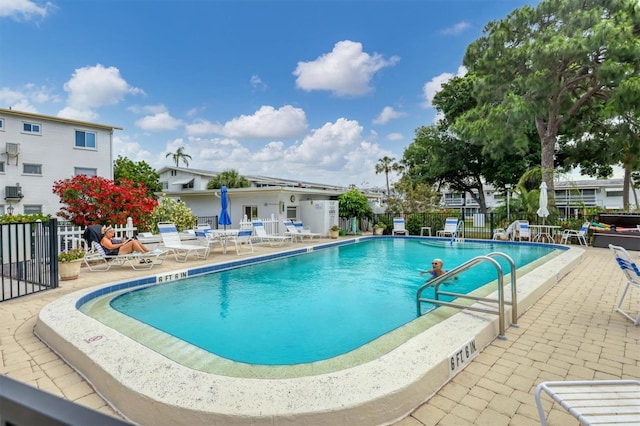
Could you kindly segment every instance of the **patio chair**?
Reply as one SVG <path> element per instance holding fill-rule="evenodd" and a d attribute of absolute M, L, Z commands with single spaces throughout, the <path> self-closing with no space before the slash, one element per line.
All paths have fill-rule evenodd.
<path fill-rule="evenodd" d="M 531 231 L 529 226 L 529 222 L 521 220 L 522 221 L 518 221 L 517 228 L 518 241 L 522 241 L 524 239 L 531 241 Z"/>
<path fill-rule="evenodd" d="M 309 228 L 305 228 L 302 222 L 298 221 L 292 221 L 294 226 L 303 237 L 307 237 L 311 240 L 315 237 L 319 237 L 323 235 L 320 233 L 313 233 Z"/>
<path fill-rule="evenodd" d="M 236 235 L 229 237 L 228 241 L 235 244 L 236 253 L 239 255 L 244 254 L 249 254 L 254 252 L 253 245 L 251 240 L 253 232 L 253 230 L 240 230 Z M 246 248 L 243 250 L 243 246 Z"/>
<path fill-rule="evenodd" d="M 209 225 L 197 225 L 197 227 L 194 231 L 196 238 L 200 243 L 209 247 L 211 253 L 213 250 L 215 245 L 218 244 L 224 249 L 221 238 L 212 232 L 212 230 Z"/>
<path fill-rule="evenodd" d="M 211 248 L 207 245 L 206 246 L 191 244 L 183 244 L 181 241 L 180 236 L 174 224 L 169 222 L 162 222 L 157 224 L 162 240 L 162 246 L 167 249 L 173 252 L 177 262 L 186 262 L 189 254 L 194 253 L 197 258 L 203 259 L 208 257 Z"/>
<path fill-rule="evenodd" d="M 566 229 L 562 232 L 561 243 L 563 244 L 567 244 L 571 238 L 575 238 L 582 247 L 582 245 L 586 246 L 588 245 L 587 243 L 586 236 L 589 229 L 590 223 L 588 222 L 584 222 L 580 230 Z"/>
<path fill-rule="evenodd" d="M 616 307 L 616 310 L 624 316 L 632 321 L 635 326 L 640 325 L 640 307 L 637 317 L 634 317 L 622 309 L 622 305 L 629 289 L 633 287 L 640 290 L 640 270 L 632 259 L 628 252 L 622 247 L 610 244 L 609 247 L 614 255 L 615 259 L 625 275 L 627 283 Z"/>
<path fill-rule="evenodd" d="M 292 220 L 287 220 L 283 222 L 287 230 L 284 232 L 284 236 L 291 237 L 292 241 L 295 242 L 300 241 L 300 242 L 304 241 L 304 238 L 307 237 L 311 240 L 314 236 L 318 236 L 322 235 L 309 232 L 303 232 L 304 228 L 301 229 L 300 226 L 296 226 Z"/>
<path fill-rule="evenodd" d="M 264 227 L 264 224 L 260 221 L 253 221 L 252 224 L 254 230 L 256 234 L 255 237 L 256 240 L 262 243 L 269 243 L 271 247 L 282 246 L 286 242 L 292 242 L 292 236 L 268 235 Z"/>
<path fill-rule="evenodd" d="M 627 424 L 625 425 L 637 424 L 640 417 L 640 405 L 637 401 L 640 397 L 640 381 L 634 380 L 593 380 L 589 381 L 552 381 L 540 383 L 535 390 L 535 400 L 540 421 L 542 426 L 546 426 L 547 422 L 541 399 L 541 392 L 545 392 L 557 403 L 579 421 L 581 425 L 599 424 L 604 425 Z"/>
<path fill-rule="evenodd" d="M 408 235 L 408 232 L 405 227 L 405 219 L 401 217 L 399 218 L 394 218 L 393 221 L 393 226 L 392 235 Z"/>
<path fill-rule="evenodd" d="M 452 237 L 456 235 L 458 228 L 458 218 L 454 217 L 449 217 L 445 219 L 445 225 L 443 230 L 438 230 L 436 235 L 440 237 Z"/>
<path fill-rule="evenodd" d="M 90 225 L 85 230 L 83 236 L 87 244 L 90 248 L 85 255 L 84 262 L 88 269 L 93 272 L 100 271 L 98 272 L 108 271 L 114 265 L 122 265 L 127 264 L 135 270 L 147 270 L 152 268 L 156 264 L 162 264 L 167 255 L 167 251 L 157 249 L 146 253 L 135 252 L 126 254 L 108 255 L 100 243 L 102 236 L 102 225 Z"/>

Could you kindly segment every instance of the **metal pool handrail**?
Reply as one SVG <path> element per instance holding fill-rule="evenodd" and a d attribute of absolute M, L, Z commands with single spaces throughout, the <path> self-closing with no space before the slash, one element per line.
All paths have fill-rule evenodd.
<path fill-rule="evenodd" d="M 504 294 L 503 286 L 504 276 L 501 265 L 492 257 L 499 256 L 507 258 L 511 266 L 511 270 L 512 297 L 516 294 L 515 281 L 515 265 L 512 259 L 504 253 L 494 252 L 486 256 L 478 256 L 466 262 L 449 272 L 426 283 L 419 288 L 416 295 L 417 311 L 417 316 L 421 316 L 421 303 L 425 302 L 441 306 L 447 306 L 460 309 L 464 309 L 493 314 L 499 315 L 499 339 L 506 339 L 504 323 Z M 440 285 L 445 281 L 483 262 L 488 262 L 496 268 L 498 275 L 498 300 L 465 294 L 449 292 L 439 290 Z M 446 302 L 438 299 L 440 295 L 446 295 L 460 298 L 464 298 L 487 302 L 498 303 L 498 309 L 496 310 L 465 305 L 452 302 Z M 422 298 L 422 293 L 425 288 L 435 286 L 435 295 L 436 299 Z M 511 303 L 516 306 L 514 298 Z M 516 317 L 514 316 L 512 310 L 512 317 Z"/>

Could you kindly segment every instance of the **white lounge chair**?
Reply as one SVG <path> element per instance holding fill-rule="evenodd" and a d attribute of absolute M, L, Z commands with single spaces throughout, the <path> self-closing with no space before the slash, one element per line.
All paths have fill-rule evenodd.
<path fill-rule="evenodd" d="M 320 236 L 323 234 L 316 233 L 312 233 L 308 230 L 304 230 L 304 227 L 298 226 L 292 221 L 288 220 L 282 222 L 287 230 L 284 233 L 285 236 L 291 237 L 293 242 L 300 241 L 300 242 L 304 241 L 304 238 L 307 237 L 311 240 L 315 236 Z"/>
<path fill-rule="evenodd" d="M 453 237 L 456 235 L 458 228 L 458 218 L 454 217 L 447 217 L 445 221 L 444 229 L 437 231 L 437 236 L 442 237 Z"/>
<path fill-rule="evenodd" d="M 586 236 L 590 226 L 590 222 L 584 222 L 580 230 L 566 229 L 563 231 L 561 241 L 562 244 L 567 244 L 571 238 L 576 238 L 576 239 L 580 245 L 587 246 Z"/>
<path fill-rule="evenodd" d="M 317 233 L 311 232 L 311 230 L 307 228 L 305 228 L 302 222 L 298 221 L 293 221 L 294 226 L 303 237 L 307 237 L 311 240 L 315 237 L 319 237 L 323 235 L 321 233 Z"/>
<path fill-rule="evenodd" d="M 83 237 L 90 248 L 83 259 L 83 260 L 89 271 L 108 271 L 114 265 L 121 265 L 128 264 L 135 270 L 147 270 L 152 268 L 154 264 L 161 264 L 167 256 L 168 251 L 159 250 L 155 250 L 145 253 L 134 252 L 126 254 L 108 255 L 100 243 L 102 236 L 102 225 L 90 225 L 85 229 Z"/>
<path fill-rule="evenodd" d="M 535 399 L 539 417 L 542 426 L 546 426 L 547 422 L 541 399 L 541 392 L 545 392 L 557 403 L 579 421 L 580 425 L 613 425 L 617 424 L 624 425 L 639 424 L 640 416 L 640 405 L 637 401 L 640 397 L 640 381 L 634 380 L 593 380 L 591 381 L 553 381 L 540 383 L 535 390 Z"/>
<path fill-rule="evenodd" d="M 613 253 L 618 264 L 626 276 L 627 283 L 616 308 L 616 310 L 624 316 L 632 321 L 636 326 L 640 324 L 640 307 L 637 317 L 634 317 L 622 309 L 623 302 L 630 288 L 634 287 L 640 291 L 640 270 L 627 251 L 622 247 L 610 244 L 609 247 Z"/>
<path fill-rule="evenodd" d="M 393 226 L 392 235 L 397 235 L 401 234 L 404 235 L 408 235 L 408 232 L 405 227 L 405 219 L 403 218 L 394 218 L 393 221 Z"/>
<path fill-rule="evenodd" d="M 244 254 L 249 254 L 254 252 L 253 245 L 251 240 L 252 238 L 253 230 L 249 229 L 244 229 L 239 231 L 236 235 L 229 237 L 227 241 L 235 244 L 236 253 L 239 255 Z M 245 247 L 243 251 L 243 246 Z"/>
<path fill-rule="evenodd" d="M 252 221 L 252 225 L 255 233 L 256 234 L 254 238 L 258 241 L 262 243 L 269 243 L 271 247 L 282 246 L 286 242 L 292 242 L 292 236 L 268 235 L 264 227 L 264 224 L 260 221 Z"/>
<path fill-rule="evenodd" d="M 209 245 L 205 246 L 192 244 L 183 244 L 181 241 L 180 236 L 174 224 L 169 222 L 158 223 L 158 228 L 163 241 L 162 246 L 167 249 L 173 251 L 176 262 L 186 262 L 189 254 L 194 253 L 197 258 L 203 259 L 208 257 L 210 250 Z"/>
<path fill-rule="evenodd" d="M 518 238 L 520 242 L 524 239 L 531 240 L 531 233 L 528 221 L 518 221 Z"/>

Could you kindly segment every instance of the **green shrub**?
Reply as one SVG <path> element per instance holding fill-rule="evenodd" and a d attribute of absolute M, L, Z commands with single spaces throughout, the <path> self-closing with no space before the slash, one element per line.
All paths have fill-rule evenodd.
<path fill-rule="evenodd" d="M 177 230 L 180 231 L 187 229 L 192 229 L 196 224 L 197 219 L 183 201 L 177 201 L 164 195 L 158 200 L 158 205 L 154 209 L 151 216 L 151 228 L 153 232 L 158 232 L 157 223 L 162 222 L 171 222 L 175 224 Z"/>

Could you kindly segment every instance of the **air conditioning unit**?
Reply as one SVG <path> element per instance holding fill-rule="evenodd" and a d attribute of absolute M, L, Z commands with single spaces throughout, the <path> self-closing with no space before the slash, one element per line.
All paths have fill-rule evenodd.
<path fill-rule="evenodd" d="M 22 190 L 22 186 L 16 185 L 18 186 L 5 186 L 5 200 L 11 199 L 12 200 L 19 200 L 23 198 Z"/>
<path fill-rule="evenodd" d="M 9 160 L 12 156 L 16 158 L 16 165 L 18 164 L 19 148 L 20 145 L 17 143 L 11 143 L 7 142 L 5 148 L 5 152 Z"/>

